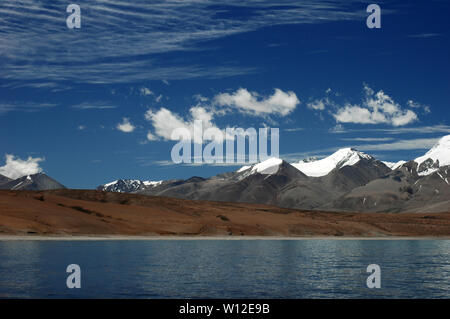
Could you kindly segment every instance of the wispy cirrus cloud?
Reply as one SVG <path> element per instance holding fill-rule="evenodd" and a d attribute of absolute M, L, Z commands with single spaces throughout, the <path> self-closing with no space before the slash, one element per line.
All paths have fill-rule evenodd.
<path fill-rule="evenodd" d="M 340 128 L 335 130 L 330 130 L 331 133 L 338 133 L 342 134 L 346 133 L 363 132 L 368 132 L 366 133 L 374 132 L 390 134 L 423 134 L 446 133 L 450 133 L 450 126 L 448 125 L 438 124 L 440 125 L 426 126 L 407 127 L 389 128 L 353 129 L 346 129 L 341 126 L 337 127 Z"/>
<path fill-rule="evenodd" d="M 443 36 L 443 34 L 439 33 L 417 33 L 419 34 L 414 34 L 407 36 L 410 38 L 430 38 Z"/>
<path fill-rule="evenodd" d="M 371 142 L 389 141 L 394 139 L 391 137 L 355 137 L 353 138 L 343 138 L 340 140 L 353 141 Z"/>
<path fill-rule="evenodd" d="M 47 103 L 31 102 L 29 101 L 25 102 L 21 101 L 15 101 L 13 102 L 0 102 L 0 115 L 8 112 L 15 111 L 35 112 L 40 111 L 45 109 L 49 109 L 57 106 L 57 104 L 51 103 Z"/>
<path fill-rule="evenodd" d="M 224 77 L 254 72 L 255 68 L 245 68 L 235 65 L 206 66 L 198 63 L 167 62 L 159 58 L 159 54 L 180 51 L 206 50 L 205 42 L 270 26 L 286 24 L 307 24 L 360 19 L 364 14 L 356 0 L 345 2 L 334 0 L 323 2 L 308 0 L 297 3 L 281 4 L 275 1 L 216 1 L 212 0 L 154 1 L 95 0 L 91 1 L 80 0 L 76 3 L 81 6 L 82 24 L 81 29 L 68 30 L 65 25 L 67 1 L 57 0 L 49 2 L 4 0 L 0 4 L 0 13 L 2 29 L 0 36 L 0 53 L 2 57 L 0 79 L 25 85 L 29 83 L 59 83 L 63 81 L 98 84 L 119 83 L 151 79 L 168 80 L 198 77 Z"/>
<path fill-rule="evenodd" d="M 417 139 L 408 139 L 398 140 L 394 142 L 388 143 L 370 144 L 354 145 L 353 147 L 363 151 L 387 151 L 410 150 L 424 150 L 429 149 L 436 144 L 439 138 L 419 138 Z"/>
<path fill-rule="evenodd" d="M 95 101 L 93 102 L 84 102 L 74 105 L 71 106 L 72 108 L 85 110 L 88 109 L 113 109 L 118 107 L 107 101 Z"/>

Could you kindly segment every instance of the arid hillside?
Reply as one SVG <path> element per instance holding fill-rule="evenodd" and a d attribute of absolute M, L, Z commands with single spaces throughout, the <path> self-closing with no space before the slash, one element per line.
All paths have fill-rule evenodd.
<path fill-rule="evenodd" d="M 284 209 L 266 205 L 188 200 L 87 190 L 74 190 L 62 189 L 51 191 L 16 191 L 6 190 L 0 191 L 0 235 L 59 235 L 63 236 L 74 235 L 100 235 L 181 236 L 280 236 L 297 237 L 331 236 L 368 237 L 401 236 L 414 236 L 439 237 L 450 236 L 450 212 L 436 213 L 340 213 Z"/>

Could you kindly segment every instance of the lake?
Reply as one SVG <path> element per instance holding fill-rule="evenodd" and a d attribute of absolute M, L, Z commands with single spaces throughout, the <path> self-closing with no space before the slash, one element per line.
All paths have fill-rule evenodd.
<path fill-rule="evenodd" d="M 0 241 L 0 298 L 450 298 L 450 241 L 446 240 L 167 240 L 31 241 Z M 66 285 L 66 267 L 70 264 L 78 264 L 81 269 L 81 289 L 68 289 Z M 368 264 L 378 264 L 381 269 L 381 288 L 369 289 L 365 282 L 369 275 L 366 271 Z"/>

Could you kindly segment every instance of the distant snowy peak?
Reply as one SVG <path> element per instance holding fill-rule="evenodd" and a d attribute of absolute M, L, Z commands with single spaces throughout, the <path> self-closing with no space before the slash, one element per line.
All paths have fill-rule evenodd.
<path fill-rule="evenodd" d="M 258 164 L 257 164 L 252 167 L 251 171 L 254 172 L 267 175 L 269 174 L 273 174 L 277 173 L 278 170 L 283 161 L 279 158 L 270 158 Z"/>
<path fill-rule="evenodd" d="M 417 169 L 418 174 L 423 176 L 425 175 L 429 175 L 437 171 L 440 167 L 450 165 L 450 135 L 448 135 L 443 137 L 424 155 L 413 160 L 418 164 Z"/>
<path fill-rule="evenodd" d="M 350 166 L 354 165 L 362 159 L 371 160 L 375 159 L 369 155 L 351 148 L 344 148 L 340 149 L 331 155 L 327 157 L 320 160 L 313 161 L 307 160 L 308 161 L 303 160 L 297 163 L 293 163 L 292 165 L 306 175 L 313 177 L 317 177 L 324 176 L 331 172 L 334 168 L 341 168 L 346 166 Z"/>
<path fill-rule="evenodd" d="M 4 179 L 3 180 L 0 175 L 0 183 L 2 179 L 3 181 L 0 185 L 0 189 L 21 190 L 33 190 L 31 191 L 41 190 L 64 189 L 65 187 L 50 177 L 43 173 L 38 173 L 30 175 L 26 175 L 16 179 Z"/>
<path fill-rule="evenodd" d="M 345 148 L 337 151 L 328 157 L 320 160 L 316 158 L 309 158 L 296 163 L 290 164 L 306 175 L 316 177 L 324 176 L 336 168 L 341 168 L 345 166 L 351 166 L 356 164 L 362 159 L 373 160 L 373 157 L 362 152 L 349 148 Z M 284 163 L 282 159 L 273 157 L 257 164 L 242 167 L 235 172 L 242 173 L 246 176 L 257 173 L 265 175 L 269 175 L 277 173 L 281 164 Z"/>
<path fill-rule="evenodd" d="M 243 166 L 235 172 L 239 173 L 242 172 L 243 172 L 251 168 L 252 168 L 251 164 L 250 166 Z"/>
<path fill-rule="evenodd" d="M 266 160 L 262 162 L 249 166 L 244 166 L 237 170 L 237 173 L 246 172 L 245 174 L 246 176 L 251 175 L 257 173 L 265 175 L 269 175 L 277 173 L 281 164 L 283 163 L 283 159 L 273 157 Z"/>
<path fill-rule="evenodd" d="M 311 156 L 313 157 L 309 157 L 307 158 L 302 160 L 302 162 L 306 163 L 310 162 L 314 162 L 319 160 L 319 158 L 315 156 Z"/>
<path fill-rule="evenodd" d="M 383 163 L 387 166 L 392 170 L 394 170 L 400 167 L 404 164 L 408 162 L 401 160 L 397 162 L 390 162 L 384 161 Z"/>
<path fill-rule="evenodd" d="M 143 181 L 143 184 L 146 186 L 155 187 L 161 185 L 163 181 Z"/>
<path fill-rule="evenodd" d="M 112 182 L 99 186 L 98 189 L 104 191 L 114 192 L 127 193 L 134 192 L 145 189 L 150 187 L 154 187 L 160 185 L 163 181 L 146 181 L 127 179 L 119 179 L 121 180 L 116 180 Z"/>

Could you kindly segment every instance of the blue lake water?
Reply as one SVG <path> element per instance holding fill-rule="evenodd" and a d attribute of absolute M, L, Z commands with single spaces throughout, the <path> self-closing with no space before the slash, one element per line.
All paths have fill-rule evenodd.
<path fill-rule="evenodd" d="M 440 240 L 170 240 L 152 241 L 0 241 L 0 298 L 210 298 L 450 298 L 450 241 Z M 81 268 L 81 289 L 68 289 L 66 285 L 66 267 L 70 264 L 78 264 Z M 381 289 L 369 289 L 366 285 L 367 274 L 366 267 L 370 264 L 378 264 L 381 268 Z"/>

